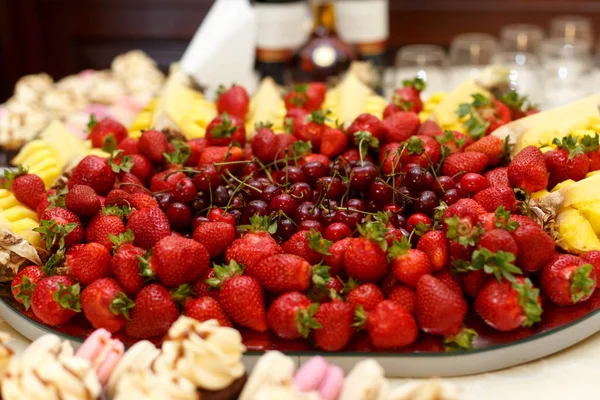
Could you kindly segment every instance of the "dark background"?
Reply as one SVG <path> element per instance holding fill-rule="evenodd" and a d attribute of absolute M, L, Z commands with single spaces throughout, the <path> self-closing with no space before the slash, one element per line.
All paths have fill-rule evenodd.
<path fill-rule="evenodd" d="M 179 59 L 187 44 L 214 0 L 0 0 L 0 102 L 10 96 L 14 84 L 19 77 L 25 74 L 45 71 L 57 78 L 88 68 L 102 69 L 108 67 L 113 57 L 122 52 L 136 48 L 144 49 L 165 70 L 171 62 Z M 507 24 L 524 22 L 538 24 L 547 28 L 550 18 L 563 14 L 580 14 L 591 18 L 596 26 L 600 26 L 600 1 L 594 0 L 390 0 L 391 33 L 389 59 L 392 63 L 394 51 L 403 45 L 414 43 L 432 43 L 447 46 L 454 35 L 465 32 L 487 32 L 497 35 L 501 27 Z"/>

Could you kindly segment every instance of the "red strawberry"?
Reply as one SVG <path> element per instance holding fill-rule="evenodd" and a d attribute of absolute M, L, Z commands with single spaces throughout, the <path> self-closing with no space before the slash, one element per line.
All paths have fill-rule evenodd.
<path fill-rule="evenodd" d="M 578 138 L 569 135 L 561 140 L 555 138 L 553 142 L 558 148 L 544 153 L 544 159 L 549 175 L 549 188 L 553 188 L 556 184 L 569 179 L 576 181 L 583 179 L 589 171 L 589 158 L 584 152 L 583 147 L 577 143 Z"/>
<path fill-rule="evenodd" d="M 438 137 L 444 136 L 444 133 L 440 126 L 435 121 L 431 120 L 425 120 L 421 125 L 417 134 L 422 135 L 434 137 Z M 384 117 L 385 119 L 385 114 Z"/>
<path fill-rule="evenodd" d="M 109 252 L 114 247 L 109 235 L 113 235 L 116 236 L 125 232 L 126 230 L 122 220 L 123 213 L 123 209 L 116 207 L 111 207 L 107 208 L 103 208 L 90 222 L 87 227 L 86 234 L 86 242 L 97 242 L 104 246 Z"/>
<path fill-rule="evenodd" d="M 366 283 L 358 285 L 352 280 L 348 284 L 348 294 L 346 298 L 346 303 L 350 304 L 355 310 L 361 305 L 366 312 L 371 311 L 374 307 L 385 299 L 383 294 L 377 285 L 370 283 Z"/>
<path fill-rule="evenodd" d="M 465 147 L 464 152 L 479 152 L 488 155 L 488 167 L 496 165 L 508 154 L 508 143 L 495 136 L 486 136 Z"/>
<path fill-rule="evenodd" d="M 279 146 L 278 136 L 271 130 L 272 124 L 269 123 L 265 124 L 261 124 L 256 127 L 256 133 L 251 141 L 252 149 L 254 156 L 258 158 L 262 163 L 267 164 L 272 162 L 275 160 L 276 156 L 280 149 Z"/>
<path fill-rule="evenodd" d="M 334 157 L 339 155 L 346 149 L 348 142 L 348 138 L 346 134 L 342 129 L 328 127 L 323 131 L 321 145 L 320 149 L 321 153 L 329 157 Z"/>
<path fill-rule="evenodd" d="M 16 199 L 27 206 L 32 209 L 36 209 L 41 199 L 41 195 L 45 192 L 45 188 L 44 183 L 38 175 L 26 173 L 28 171 L 20 166 L 16 172 L 11 170 L 6 170 L 5 175 L 6 181 L 3 185 L 11 190 Z"/>
<path fill-rule="evenodd" d="M 327 255 L 332 242 L 322 237 L 321 233 L 317 232 L 313 229 L 310 231 L 300 231 L 295 233 L 287 242 L 283 243 L 282 250 L 286 253 L 294 254 L 304 258 L 312 265 L 317 264 L 323 260 L 324 255 Z"/>
<path fill-rule="evenodd" d="M 388 297 L 389 300 L 393 301 L 403 308 L 403 310 L 412 315 L 415 315 L 416 303 L 416 294 L 415 290 L 407 286 L 403 285 L 399 285 L 394 287 Z"/>
<path fill-rule="evenodd" d="M 378 162 L 381 166 L 381 171 L 385 174 L 394 174 L 399 173 L 402 169 L 402 165 L 400 161 L 400 154 L 406 151 L 401 143 L 387 143 L 380 149 Z"/>
<path fill-rule="evenodd" d="M 106 197 L 105 204 L 106 206 L 111 207 L 109 206 L 125 207 L 130 205 L 129 199 L 130 195 L 129 193 L 123 190 L 119 189 L 112 189 Z"/>
<path fill-rule="evenodd" d="M 270 306 L 267 315 L 268 324 L 270 329 L 278 336 L 285 339 L 292 339 L 307 338 L 311 329 L 318 328 L 322 326 L 313 318 L 319 307 L 318 303 L 313 304 L 309 298 L 298 292 L 288 292 L 277 298 Z"/>
<path fill-rule="evenodd" d="M 381 142 L 384 138 L 386 134 L 380 119 L 373 115 L 368 113 L 364 113 L 359 115 L 346 130 L 348 136 L 350 141 L 354 141 L 354 136 L 359 132 L 365 131 L 370 133 L 376 139 Z"/>
<path fill-rule="evenodd" d="M 67 194 L 65 198 L 65 204 L 68 209 L 83 218 L 91 217 L 97 213 L 100 209 L 100 200 L 97 194 L 91 187 L 84 185 L 75 185 Z"/>
<path fill-rule="evenodd" d="M 500 101 L 492 99 L 481 94 L 472 94 L 473 102 L 460 104 L 457 113 L 458 117 L 466 119 L 464 126 L 473 138 L 480 138 L 491 133 L 499 127 L 511 121 L 511 113 L 509 108 Z"/>
<path fill-rule="evenodd" d="M 470 152 L 466 153 L 456 153 L 452 154 L 444 161 L 443 168 L 443 174 L 452 177 L 459 176 L 465 173 L 471 172 L 480 174 L 484 171 L 488 161 L 488 157 L 484 153 L 476 152 Z"/>
<path fill-rule="evenodd" d="M 242 161 L 243 157 L 243 153 L 241 148 L 235 146 L 231 147 L 225 146 L 210 146 L 205 148 L 203 152 L 200 154 L 199 165 L 218 163 Z M 217 169 L 221 174 L 228 170 L 233 171 L 238 167 L 235 165 L 216 165 Z"/>
<path fill-rule="evenodd" d="M 214 270 L 211 268 L 206 270 L 203 276 L 192 285 L 192 293 L 197 297 L 210 297 L 216 299 L 218 298 L 219 291 L 214 287 L 209 285 L 207 282 L 210 278 L 214 278 L 215 276 Z"/>
<path fill-rule="evenodd" d="M 185 304 L 183 311 L 184 315 L 202 322 L 213 319 L 217 321 L 220 326 L 233 327 L 231 322 L 217 301 L 211 297 L 201 297 L 196 299 L 188 299 Z"/>
<path fill-rule="evenodd" d="M 321 304 L 318 310 L 314 316 L 314 318 L 322 327 L 313 331 L 313 338 L 316 346 L 321 349 L 327 351 L 337 351 L 342 349 L 350 342 L 355 331 L 353 326 L 354 318 L 354 311 L 352 306 L 339 300 L 335 300 L 328 303 Z"/>
<path fill-rule="evenodd" d="M 137 210 L 141 210 L 142 208 L 149 207 L 158 207 L 158 204 L 155 199 L 151 196 L 145 193 L 132 193 L 129 197 L 129 202 L 131 206 Z"/>
<path fill-rule="evenodd" d="M 141 209 L 129 216 L 127 226 L 127 228 L 133 232 L 135 239 L 135 244 L 145 250 L 149 250 L 151 248 L 161 239 L 170 235 L 171 232 L 169 222 L 167 217 L 161 209 L 156 207 L 149 207 Z"/>
<path fill-rule="evenodd" d="M 412 80 L 404 80 L 402 88 L 395 89 L 392 99 L 394 105 L 403 110 L 411 111 L 417 113 L 421 112 L 423 107 L 422 101 L 420 97 L 421 92 L 426 88 L 426 84 L 420 77 L 416 77 Z"/>
<path fill-rule="evenodd" d="M 43 193 L 39 196 L 38 205 L 35 209 L 39 219 L 51 204 L 50 199 L 51 197 L 56 206 L 65 207 L 64 200 L 65 196 L 61 195 L 57 195 L 55 189 L 50 189 L 47 193 Z M 59 200 L 60 204 L 55 201 Z"/>
<path fill-rule="evenodd" d="M 544 189 L 548 186 L 548 170 L 544 158 L 544 154 L 536 146 L 527 146 L 520 151 L 513 159 L 509 165 L 507 170 L 508 176 L 511 186 L 519 188 L 531 193 Z"/>
<path fill-rule="evenodd" d="M 515 214 L 511 214 L 509 220 L 509 222 L 513 223 L 517 223 L 519 226 L 528 225 L 539 227 L 540 227 L 540 225 L 529 217 L 522 215 Z"/>
<path fill-rule="evenodd" d="M 539 290 L 534 287 L 529 279 L 517 277 L 514 283 L 505 280 L 500 281 L 493 279 L 488 282 L 481 290 L 477 296 L 474 304 L 474 308 L 477 313 L 487 324 L 500 331 L 510 331 L 522 326 L 529 327 L 535 323 L 540 321 L 542 312 Z"/>
<path fill-rule="evenodd" d="M 512 188 L 510 181 L 508 177 L 508 168 L 504 167 L 499 167 L 485 173 L 484 176 L 487 180 L 490 187 L 507 187 Z"/>
<path fill-rule="evenodd" d="M 420 124 L 419 116 L 413 112 L 407 112 L 401 111 L 393 114 L 382 121 L 382 129 L 385 135 L 385 141 L 390 142 L 402 142 L 417 134 Z"/>
<path fill-rule="evenodd" d="M 389 250 L 388 254 L 390 261 L 391 267 L 399 280 L 410 287 L 416 287 L 417 283 L 422 276 L 427 274 L 431 274 L 432 270 L 427 254 L 421 250 L 411 249 L 411 246 L 407 238 L 403 238 L 402 242 L 395 241 L 393 246 Z"/>
<path fill-rule="evenodd" d="M 401 161 L 402 165 L 415 164 L 428 169 L 429 165 L 436 166 L 441 157 L 441 145 L 436 139 L 426 136 L 411 136 L 405 144 L 406 148 L 402 151 Z"/>
<path fill-rule="evenodd" d="M 433 276 L 427 275 L 422 276 L 417 285 L 417 303 L 416 312 L 419 324 L 422 330 L 433 335 L 454 336 L 460 331 L 462 324 L 468 308 L 465 299 L 452 290 L 441 281 Z"/>
<path fill-rule="evenodd" d="M 151 284 L 144 287 L 135 297 L 135 305 L 130 312 L 130 319 L 126 323 L 125 330 L 127 334 L 132 337 L 141 339 L 161 336 L 166 334 L 171 325 L 175 322 L 180 315 L 176 305 L 167 289 L 159 284 Z"/>
<path fill-rule="evenodd" d="M 484 207 L 487 212 L 495 212 L 499 206 L 503 206 L 505 210 L 512 211 L 516 208 L 516 198 L 514 192 L 511 188 L 503 187 L 490 187 L 479 192 L 472 198 L 474 200 Z"/>
<path fill-rule="evenodd" d="M 65 208 L 55 207 L 44 212 L 40 220 L 40 227 L 33 230 L 40 233 L 48 249 L 59 247 L 69 248 L 83 241 L 84 235 L 83 227 L 79 218 L 73 213 Z"/>
<path fill-rule="evenodd" d="M 314 112 L 320 108 L 325 98 L 326 90 L 325 84 L 318 82 L 313 82 L 306 84 L 300 84 L 294 85 L 294 90 L 288 93 L 285 97 L 284 102 L 285 100 L 286 109 L 290 110 L 292 109 L 299 108 Z"/>
<path fill-rule="evenodd" d="M 140 154 L 135 154 L 130 156 L 132 165 L 129 172 L 135 176 L 145 185 L 147 185 L 149 181 L 153 171 L 152 163 L 150 159 Z"/>
<path fill-rule="evenodd" d="M 291 133 L 294 137 L 298 137 L 304 129 L 307 123 L 307 119 L 311 112 L 300 108 L 293 108 L 289 109 L 284 118 L 286 128 L 286 132 Z"/>
<path fill-rule="evenodd" d="M 332 277 L 339 275 L 344 269 L 344 256 L 347 249 L 352 243 L 352 238 L 345 238 L 332 244 L 329 249 L 329 255 L 325 255 L 324 261 L 325 265 L 329 266 L 330 268 L 329 272 Z"/>
<path fill-rule="evenodd" d="M 220 114 L 225 113 L 243 120 L 248 112 L 250 100 L 250 98 L 246 90 L 241 86 L 237 85 L 233 85 L 228 90 L 223 87 L 219 88 L 218 96 L 216 104 L 218 113 Z"/>
<path fill-rule="evenodd" d="M 583 262 L 591 264 L 593 267 L 594 271 L 592 275 L 594 275 L 597 282 L 600 282 L 600 251 L 594 250 L 585 253 L 581 255 L 581 259 Z"/>
<path fill-rule="evenodd" d="M 189 158 L 185 162 L 184 166 L 194 167 L 198 164 L 201 152 L 208 146 L 208 142 L 206 138 L 196 138 L 188 141 L 187 143 L 190 149 L 190 153 Z"/>
<path fill-rule="evenodd" d="M 126 137 L 118 144 L 117 149 L 118 150 L 122 150 L 124 156 L 127 155 L 139 154 L 138 145 L 138 140 L 134 138 L 130 137 Z"/>
<path fill-rule="evenodd" d="M 66 254 L 65 266 L 69 269 L 69 275 L 76 279 L 84 285 L 88 285 L 97 280 L 109 276 L 111 272 L 110 266 L 111 260 L 111 256 L 109 252 L 102 244 L 96 243 L 88 243 L 83 245 L 72 247 Z"/>
<path fill-rule="evenodd" d="M 243 269 L 234 260 L 227 265 L 219 266 L 215 264 L 214 271 L 215 277 L 207 281 L 211 286 L 220 288 L 217 299 L 222 308 L 233 323 L 246 327 L 258 332 L 264 332 L 268 330 L 263 290 L 257 280 L 249 276 L 241 275 Z"/>
<path fill-rule="evenodd" d="M 596 287 L 596 283 L 597 277 L 592 265 L 575 256 L 571 255 L 562 254 L 550 261 L 542 270 L 540 284 L 546 296 L 554 303 L 563 306 L 575 304 L 585 301 L 591 297 Z"/>
<path fill-rule="evenodd" d="M 110 153 L 116 149 L 118 144 L 124 140 L 128 135 L 127 128 L 116 120 L 110 118 L 106 118 L 98 122 L 96 120 L 94 114 L 92 114 L 88 126 L 90 130 L 88 138 L 92 142 L 92 146 L 96 148 L 100 148 Z"/>
<path fill-rule="evenodd" d="M 462 152 L 465 147 L 471 145 L 473 141 L 470 136 L 464 134 L 460 132 L 456 131 L 445 130 L 442 135 L 440 135 L 436 138 L 445 149 L 448 154 L 453 154 L 458 152 Z"/>
<path fill-rule="evenodd" d="M 519 249 L 517 263 L 523 269 L 531 272 L 536 271 L 543 267 L 550 259 L 554 253 L 555 244 L 551 237 L 543 231 L 539 225 L 527 225 L 521 224 L 512 234 Z"/>
<path fill-rule="evenodd" d="M 150 189 L 152 192 L 167 191 L 173 191 L 177 186 L 178 182 L 187 176 L 182 172 L 175 172 L 170 170 L 166 170 L 156 174 L 151 177 L 150 184 Z"/>
<path fill-rule="evenodd" d="M 201 277 L 209 267 L 210 257 L 204 246 L 193 240 L 175 236 L 166 236 L 158 241 L 154 246 L 151 261 L 152 268 L 159 280 L 167 287 L 176 287 L 185 283 L 191 283 Z"/>
<path fill-rule="evenodd" d="M 166 136 L 162 132 L 155 130 L 145 130 L 139 138 L 138 145 L 139 152 L 149 158 L 152 162 L 159 163 L 163 162 L 164 157 L 163 154 L 168 152 L 168 142 Z"/>
<path fill-rule="evenodd" d="M 129 315 L 129 310 L 134 306 L 134 302 L 123 293 L 123 290 L 117 281 L 111 278 L 103 278 L 95 281 L 85 288 L 81 295 L 81 305 L 84 313 L 87 320 L 91 322 L 92 326 L 97 329 L 103 328 L 113 333 L 119 331 L 124 328 Z"/>
<path fill-rule="evenodd" d="M 583 147 L 585 152 L 588 157 L 589 161 L 589 171 L 596 171 L 600 169 L 600 135 L 596 132 L 593 137 L 589 135 L 585 135 L 580 138 L 580 143 Z"/>
<path fill-rule="evenodd" d="M 271 229 L 271 220 L 266 217 L 262 217 L 255 215 L 250 219 L 251 225 L 248 233 L 233 242 L 227 249 L 225 255 L 225 259 L 227 263 L 233 260 L 245 266 L 247 275 L 253 276 L 253 268 L 262 260 L 270 256 L 283 253 L 282 249 L 270 235 L 268 230 Z"/>
<path fill-rule="evenodd" d="M 46 276 L 40 267 L 34 265 L 30 265 L 20 270 L 12 281 L 11 284 L 11 291 L 15 300 L 19 303 L 23 304 L 25 310 L 29 310 L 31 303 L 31 296 L 38 281 L 42 279 Z"/>
<path fill-rule="evenodd" d="M 223 113 L 212 120 L 206 128 L 206 137 L 209 146 L 228 146 L 233 143 L 243 147 L 246 142 L 246 132 L 243 120 L 233 115 L 229 115 L 228 113 Z"/>
<path fill-rule="evenodd" d="M 222 255 L 230 244 L 234 241 L 235 235 L 235 229 L 233 225 L 222 222 L 208 222 L 200 225 L 194 232 L 193 239 L 204 246 L 212 258 Z"/>
<path fill-rule="evenodd" d="M 473 271 L 469 271 L 460 275 L 459 277 L 462 288 L 462 290 L 467 296 L 474 297 L 477 295 L 487 282 L 494 279 L 483 270 L 475 270 Z"/>
<path fill-rule="evenodd" d="M 462 297 L 463 293 L 460 285 L 455 276 L 451 273 L 449 267 L 438 272 L 433 276 L 445 284 L 452 291 Z"/>
<path fill-rule="evenodd" d="M 303 141 L 311 142 L 313 151 L 319 152 L 320 147 L 323 133 L 327 127 L 325 124 L 327 117 L 327 113 L 321 110 L 317 110 L 312 112 L 307 118 L 307 122 L 304 126 L 295 136 L 299 139 Z"/>
<path fill-rule="evenodd" d="M 418 336 L 419 330 L 413 316 L 407 312 L 399 305 L 395 302 L 390 300 L 384 300 L 376 305 L 366 316 L 366 327 L 368 332 L 370 341 L 375 347 L 385 349 L 404 347 L 414 342 Z M 359 310 L 359 325 L 365 317 Z"/>
<path fill-rule="evenodd" d="M 122 244 L 117 249 L 112 259 L 111 265 L 111 269 L 116 278 L 122 286 L 125 292 L 130 295 L 135 295 L 141 290 L 145 283 L 145 276 L 141 274 L 145 273 L 140 266 L 140 258 L 144 256 L 144 250 L 131 244 Z M 152 270 L 148 272 L 152 274 Z"/>
<path fill-rule="evenodd" d="M 447 237 L 453 242 L 459 243 L 463 246 L 472 246 L 476 244 L 482 233 L 481 225 L 479 222 L 479 216 L 485 214 L 485 209 L 477 210 L 473 203 L 479 207 L 479 204 L 470 199 L 461 199 L 460 201 L 452 205 L 446 210 L 442 216 L 442 225 Z"/>
<path fill-rule="evenodd" d="M 442 231 L 432 230 L 433 231 L 426 232 L 418 241 L 416 249 L 426 254 L 429 258 L 430 266 L 433 271 L 438 271 L 445 267 L 449 259 L 449 245 L 446 236 Z"/>
<path fill-rule="evenodd" d="M 517 245 L 511 234 L 507 231 L 503 229 L 492 229 L 487 231 L 481 238 L 479 242 L 479 248 L 485 248 L 494 253 L 501 251 L 512 253 L 517 259 L 518 250 L 519 250 Z"/>
<path fill-rule="evenodd" d="M 69 190 L 78 184 L 90 186 L 98 195 L 105 195 L 113 188 L 115 181 L 116 175 L 109 164 L 108 159 L 93 155 L 89 155 L 82 159 L 73 171 L 68 183 Z"/>
<path fill-rule="evenodd" d="M 378 222 L 367 222 L 366 224 L 358 226 L 358 230 L 362 237 L 358 238 L 353 238 L 344 255 L 344 263 L 346 271 L 350 277 L 360 280 L 371 282 L 376 282 L 382 279 L 388 271 L 387 260 L 385 250 L 387 250 L 387 244 L 385 237 L 387 230 L 384 225 Z"/>
<path fill-rule="evenodd" d="M 58 326 L 64 324 L 79 312 L 81 311 L 80 290 L 80 286 L 76 281 L 66 276 L 56 275 L 40 279 L 37 283 L 33 291 L 31 298 L 31 305 L 34 315 L 44 323 L 51 326 Z"/>
<path fill-rule="evenodd" d="M 269 257 L 259 262 L 252 270 L 252 275 L 261 285 L 267 291 L 278 294 L 291 291 L 306 292 L 310 285 L 311 281 L 315 282 L 316 286 L 324 287 L 330 278 L 327 272 L 327 267 L 320 265 L 314 267 L 302 257 L 291 254 L 278 254 Z"/>
<path fill-rule="evenodd" d="M 119 178 L 119 187 L 126 192 L 131 194 L 138 193 L 147 193 L 147 189 L 145 189 L 143 183 L 134 175 L 130 173 L 122 173 Z"/>

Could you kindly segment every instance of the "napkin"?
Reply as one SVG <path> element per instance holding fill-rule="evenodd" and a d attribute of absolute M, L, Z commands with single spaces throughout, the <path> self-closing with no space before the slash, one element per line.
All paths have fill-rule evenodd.
<path fill-rule="evenodd" d="M 183 71 L 193 77 L 198 83 L 207 88 L 207 93 L 214 93 L 220 84 L 227 85 L 234 83 L 242 85 L 252 92 L 257 84 L 257 78 L 254 68 L 257 30 L 255 12 L 248 0 L 217 0 L 212 7 L 192 39 L 181 60 L 180 65 Z"/>

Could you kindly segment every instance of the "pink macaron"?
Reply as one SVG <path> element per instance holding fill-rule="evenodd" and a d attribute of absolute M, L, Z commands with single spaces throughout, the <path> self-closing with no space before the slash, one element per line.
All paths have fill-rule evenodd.
<path fill-rule="evenodd" d="M 340 367 L 329 364 L 323 357 L 317 356 L 310 359 L 299 368 L 295 376 L 294 382 L 297 389 L 302 392 L 318 392 L 322 400 L 337 400 L 342 388 L 344 377 L 343 371 Z"/>
<path fill-rule="evenodd" d="M 94 367 L 99 380 L 101 384 L 105 384 L 108 380 L 113 370 L 119 362 L 124 353 L 124 346 L 122 342 L 117 339 L 113 339 L 108 331 L 104 329 L 97 329 L 88 337 L 77 351 L 76 356 L 89 360 Z"/>

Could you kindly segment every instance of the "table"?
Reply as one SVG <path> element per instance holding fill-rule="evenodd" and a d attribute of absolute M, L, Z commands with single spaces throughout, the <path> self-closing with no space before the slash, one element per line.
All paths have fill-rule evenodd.
<path fill-rule="evenodd" d="M 595 398 L 599 397 L 600 389 L 600 332 L 577 345 L 542 360 L 503 370 L 490 373 L 448 379 L 460 388 L 464 396 L 464 400 L 510 400 L 533 399 L 554 400 Z M 10 334 L 13 338 L 9 345 L 19 356 L 31 341 L 18 333 L 4 321 L 0 321 L 0 330 Z M 410 380 L 392 379 L 392 385 L 399 385 Z"/>

